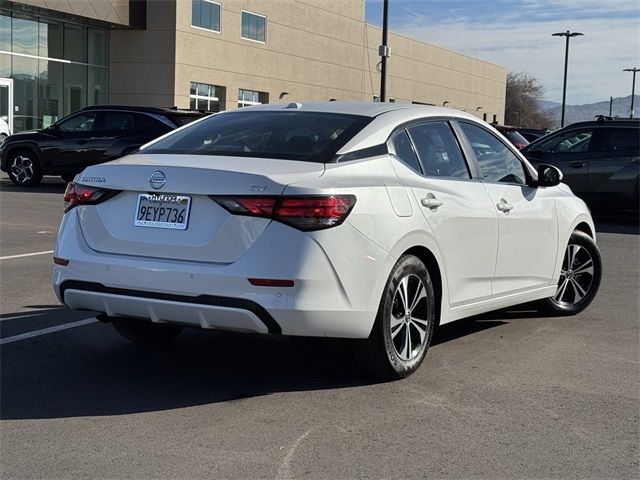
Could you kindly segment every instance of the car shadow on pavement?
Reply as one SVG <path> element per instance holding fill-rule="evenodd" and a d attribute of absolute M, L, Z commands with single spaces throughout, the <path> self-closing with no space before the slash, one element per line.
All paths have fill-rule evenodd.
<path fill-rule="evenodd" d="M 0 190 L 6 192 L 39 193 L 44 193 L 63 194 L 65 191 L 67 183 L 59 177 L 51 177 L 45 176 L 40 184 L 36 185 L 37 186 L 23 187 L 17 186 L 12 183 L 7 176 L 3 174 L 0 178 Z"/>
<path fill-rule="evenodd" d="M 98 323 L 4 345 L 0 351 L 0 418 L 5 420 L 115 415 L 182 408 L 219 402 L 229 402 L 281 392 L 344 388 L 380 383 L 359 370 L 354 360 L 349 342 L 329 339 L 277 339 L 267 337 L 186 329 L 173 344 L 160 348 L 142 348 L 134 346 L 118 336 L 109 325 Z M 465 320 L 440 327 L 434 338 L 434 346 L 486 329 L 502 325 L 504 321 L 480 320 Z"/>

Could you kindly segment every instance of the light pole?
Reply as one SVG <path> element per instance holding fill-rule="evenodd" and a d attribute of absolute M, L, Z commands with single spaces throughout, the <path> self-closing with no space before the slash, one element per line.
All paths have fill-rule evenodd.
<path fill-rule="evenodd" d="M 380 95 L 380 102 L 386 102 L 386 83 L 387 63 L 387 59 L 390 55 L 390 50 L 387 44 L 388 30 L 388 0 L 384 0 L 383 7 L 383 19 L 382 40 L 382 44 L 379 48 L 379 54 L 381 57 L 381 72 Z"/>
<path fill-rule="evenodd" d="M 571 32 L 568 30 L 564 32 L 553 33 L 552 36 L 562 36 L 566 37 L 565 61 L 564 70 L 563 95 L 561 115 L 561 127 L 565 126 L 564 125 L 565 115 L 566 97 L 567 77 L 568 65 L 569 43 L 569 39 L 572 37 L 585 35 L 578 32 Z"/>
<path fill-rule="evenodd" d="M 639 69 L 635 67 L 634 68 L 624 69 L 623 71 L 629 72 L 633 72 L 632 89 L 631 103 L 630 112 L 630 118 L 633 118 L 634 112 L 634 106 L 635 88 L 635 84 L 636 74 L 640 69 Z"/>

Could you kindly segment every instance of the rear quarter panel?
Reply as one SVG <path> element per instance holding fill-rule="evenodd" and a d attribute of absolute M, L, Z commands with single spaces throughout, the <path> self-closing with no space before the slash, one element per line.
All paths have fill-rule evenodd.
<path fill-rule="evenodd" d="M 441 266 L 441 261 L 434 238 L 426 226 L 420 212 L 399 202 L 398 188 L 404 189 L 398 180 L 390 158 L 386 155 L 371 159 L 327 165 L 324 175 L 314 180 L 286 187 L 285 193 L 292 195 L 330 193 L 356 195 L 356 204 L 345 222 L 351 227 L 336 234 L 342 226 L 310 234 L 326 252 L 354 307 L 377 310 L 386 283 L 395 264 L 402 254 L 412 247 L 423 246 L 431 250 Z M 443 291 L 443 301 L 448 296 Z M 442 278 L 442 285 L 447 283 Z"/>

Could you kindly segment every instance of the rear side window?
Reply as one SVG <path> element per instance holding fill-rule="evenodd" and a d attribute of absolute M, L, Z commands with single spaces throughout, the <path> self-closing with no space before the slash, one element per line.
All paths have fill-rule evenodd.
<path fill-rule="evenodd" d="M 632 152 L 637 155 L 640 149 L 640 129 L 636 128 L 601 128 L 601 140 L 596 148 L 592 148 L 592 151 Z"/>
<path fill-rule="evenodd" d="M 405 130 L 401 130 L 392 137 L 391 143 L 395 151 L 395 155 L 405 164 L 418 173 L 422 173 L 419 161 L 414 150 L 409 137 Z"/>
<path fill-rule="evenodd" d="M 414 126 L 408 129 L 415 145 L 423 167 L 425 175 L 436 177 L 448 177 L 466 179 L 471 179 L 470 174 L 460 148 L 447 122 L 430 122 Z"/>
<path fill-rule="evenodd" d="M 173 115 L 169 117 L 170 121 L 176 125 L 177 127 L 181 127 L 201 118 L 204 116 L 200 114 L 196 115 L 182 114 L 180 115 Z"/>
<path fill-rule="evenodd" d="M 371 121 L 370 117 L 319 112 L 253 111 L 235 111 L 214 115 L 196 124 L 174 133 L 145 149 L 145 153 L 168 153 L 236 156 L 296 160 L 316 162 L 328 162 L 342 146 Z"/>
<path fill-rule="evenodd" d="M 586 128 L 584 129 L 576 129 L 560 134 L 540 143 L 540 150 L 544 153 L 569 153 L 588 152 L 593 134 L 593 128 Z"/>
<path fill-rule="evenodd" d="M 491 133 L 480 127 L 468 123 L 460 122 L 460 126 L 472 148 L 479 166 L 483 181 L 490 182 L 507 183 L 526 184 L 526 177 L 524 167 L 516 155 L 501 141 Z"/>
<path fill-rule="evenodd" d="M 134 114 L 130 112 L 104 112 L 104 119 L 100 130 L 109 131 L 132 130 L 134 127 Z"/>
<path fill-rule="evenodd" d="M 134 115 L 134 129 L 146 133 L 165 133 L 171 130 L 169 126 L 154 118 L 148 115 L 138 113 Z"/>

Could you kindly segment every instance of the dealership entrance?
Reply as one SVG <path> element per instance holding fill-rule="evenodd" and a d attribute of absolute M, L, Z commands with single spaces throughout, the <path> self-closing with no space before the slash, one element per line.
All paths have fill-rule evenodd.
<path fill-rule="evenodd" d="M 10 135 L 13 131 L 13 79 L 0 78 L 0 136 L 6 134 L 3 129 L 8 128 L 8 132 Z"/>
<path fill-rule="evenodd" d="M 0 115 L 7 122 L 12 133 L 48 127 L 60 118 L 86 106 L 109 103 L 109 48 L 110 34 L 109 30 L 76 19 L 58 18 L 42 14 L 38 15 L 6 9 L 0 9 Z"/>

